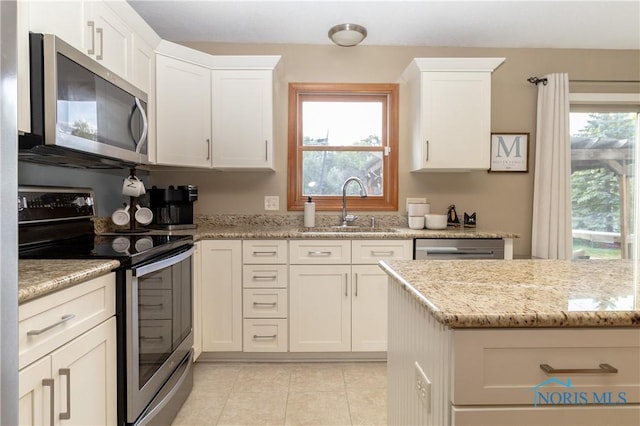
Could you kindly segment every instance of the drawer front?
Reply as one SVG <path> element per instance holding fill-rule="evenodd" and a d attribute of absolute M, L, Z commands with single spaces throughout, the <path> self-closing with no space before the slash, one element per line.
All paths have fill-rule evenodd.
<path fill-rule="evenodd" d="M 287 269 L 287 265 L 243 265 L 243 288 L 287 288 L 288 280 Z"/>
<path fill-rule="evenodd" d="M 245 289 L 243 293 L 243 318 L 287 318 L 288 304 L 287 289 Z"/>
<path fill-rule="evenodd" d="M 354 240 L 352 243 L 352 264 L 376 264 L 381 260 L 412 260 L 413 240 Z"/>
<path fill-rule="evenodd" d="M 286 264 L 288 259 L 287 254 L 287 240 L 244 240 L 242 244 L 243 254 L 243 264 Z"/>
<path fill-rule="evenodd" d="M 243 334 L 244 352 L 287 352 L 288 340 L 287 319 L 245 319 L 243 324 L 244 326 Z"/>
<path fill-rule="evenodd" d="M 19 368 L 22 368 L 104 321 L 115 314 L 115 274 L 111 273 L 76 285 L 29 302 L 19 306 L 18 330 L 19 336 Z"/>
<path fill-rule="evenodd" d="M 603 328 L 599 329 L 454 330 L 454 368 L 453 403 L 457 405 L 512 404 L 544 405 L 567 404 L 585 404 L 640 403 L 640 332 L 636 329 Z M 557 373 L 542 371 L 541 364 L 570 371 Z M 617 374 L 600 369 L 600 364 L 608 364 L 617 369 Z"/>
<path fill-rule="evenodd" d="M 301 240 L 295 240 L 290 242 L 290 264 L 351 264 L 351 241 L 337 240 L 315 240 L 311 241 Z"/>

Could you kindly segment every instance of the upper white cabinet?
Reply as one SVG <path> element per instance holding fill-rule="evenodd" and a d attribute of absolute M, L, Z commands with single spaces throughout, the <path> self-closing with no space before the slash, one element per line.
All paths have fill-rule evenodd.
<path fill-rule="evenodd" d="M 273 170 L 273 157 L 274 87 L 276 67 L 281 56 L 221 56 L 211 55 L 163 40 L 156 50 L 156 90 L 157 94 L 156 115 L 156 163 L 167 165 L 212 168 L 222 170 Z M 184 117 L 191 114 L 195 117 Z"/>
<path fill-rule="evenodd" d="M 406 83 L 405 88 L 410 110 L 412 148 L 412 171 L 439 171 L 488 170 L 490 163 L 491 104 L 491 72 L 504 62 L 504 58 L 415 58 L 404 72 L 403 79 Z"/>

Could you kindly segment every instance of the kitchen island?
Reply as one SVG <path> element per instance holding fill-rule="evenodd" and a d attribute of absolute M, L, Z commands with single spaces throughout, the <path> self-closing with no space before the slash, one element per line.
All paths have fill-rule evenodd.
<path fill-rule="evenodd" d="M 490 261 L 381 261 L 381 266 L 389 276 L 388 419 L 390 424 L 465 425 L 563 425 L 640 424 L 640 311 L 632 261 L 562 261 L 540 260 Z"/>

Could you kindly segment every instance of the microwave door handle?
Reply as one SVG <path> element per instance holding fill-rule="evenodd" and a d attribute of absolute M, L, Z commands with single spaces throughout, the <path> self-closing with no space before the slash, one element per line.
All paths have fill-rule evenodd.
<path fill-rule="evenodd" d="M 140 153 L 143 147 L 146 143 L 146 138 L 148 131 L 148 122 L 146 112 L 142 106 L 141 102 L 140 102 L 139 98 L 135 97 L 135 103 L 137 107 L 140 111 L 143 122 L 143 128 L 142 133 L 138 141 L 133 140 L 136 142 L 136 153 Z"/>

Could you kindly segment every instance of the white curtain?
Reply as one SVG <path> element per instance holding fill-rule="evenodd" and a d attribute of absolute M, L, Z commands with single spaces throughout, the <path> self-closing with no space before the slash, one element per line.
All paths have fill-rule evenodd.
<path fill-rule="evenodd" d="M 547 80 L 547 84 L 538 83 L 536 142 L 532 234 L 532 256 L 536 258 L 551 259 L 572 259 L 572 243 L 571 200 L 570 184 L 571 164 L 569 118 L 569 82 L 567 73 L 555 73 L 544 76 Z"/>

